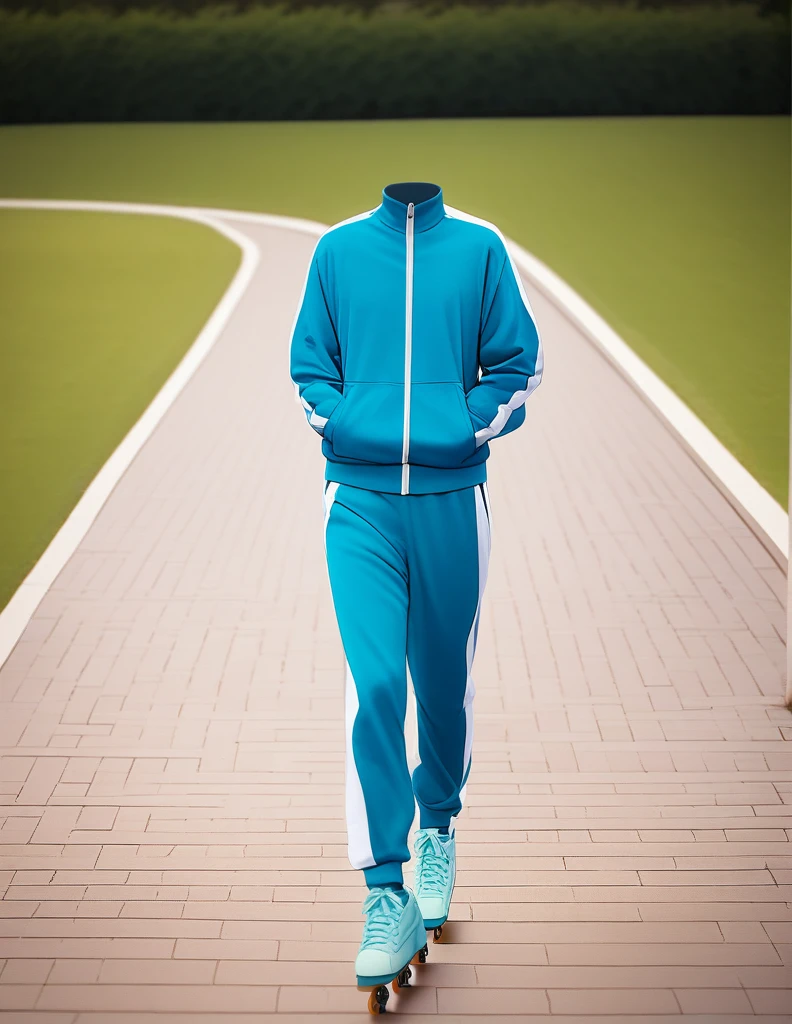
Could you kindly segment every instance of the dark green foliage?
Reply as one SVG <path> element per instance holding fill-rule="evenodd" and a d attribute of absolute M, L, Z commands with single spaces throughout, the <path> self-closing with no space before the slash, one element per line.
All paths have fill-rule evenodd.
<path fill-rule="evenodd" d="M 155 12 L 129 12 L 113 18 L 99 12 L 72 12 L 58 16 L 0 13 L 0 122 L 338 119 L 412 117 L 783 113 L 790 109 L 789 27 L 781 17 L 761 17 L 749 8 L 716 8 L 684 11 L 556 6 L 501 6 L 491 12 L 462 6 L 432 15 L 416 10 L 367 13 L 325 7 L 289 13 L 278 7 L 257 7 L 242 13 L 208 9 L 186 19 Z"/>
<path fill-rule="evenodd" d="M 221 4 L 235 11 L 241 11 L 258 6 L 281 6 L 292 10 L 320 7 L 352 8 L 369 11 L 382 6 L 409 8 L 438 11 L 461 5 L 490 9 L 506 5 L 534 6 L 547 5 L 562 5 L 570 0 L 213 0 L 120 0 L 0 0 L 0 9 L 35 12 L 60 13 L 77 9 L 92 9 L 117 14 L 130 10 L 156 10 L 186 15 L 191 15 L 205 8 Z M 681 8 L 741 6 L 777 13 L 789 13 L 789 0 L 576 0 L 577 3 L 591 8 L 611 7 L 656 8 Z"/>

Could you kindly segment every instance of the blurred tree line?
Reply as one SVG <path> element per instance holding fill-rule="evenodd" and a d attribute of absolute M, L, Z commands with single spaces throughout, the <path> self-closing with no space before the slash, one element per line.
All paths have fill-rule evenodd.
<path fill-rule="evenodd" d="M 544 4 L 501 4 L 494 9 L 462 4 L 425 8 L 350 9 L 328 4 L 286 12 L 283 4 L 254 4 L 244 11 L 208 6 L 186 17 L 159 10 L 37 12 L 0 10 L 0 123 L 61 123 L 65 122 L 297 120 L 426 117 L 771 114 L 790 112 L 790 24 L 781 17 L 759 17 L 757 6 L 735 5 L 640 9 L 611 3 L 600 7 L 559 2 Z"/>
<path fill-rule="evenodd" d="M 440 12 L 452 7 L 467 6 L 481 8 L 493 8 L 505 6 L 555 6 L 564 4 L 566 0 L 0 0 L 0 9 L 56 14 L 79 10 L 98 10 L 108 13 L 122 13 L 132 10 L 156 10 L 181 15 L 191 15 L 208 7 L 224 7 L 230 12 L 242 12 L 254 7 L 280 7 L 286 10 L 297 10 L 322 7 L 343 8 L 366 12 L 382 8 L 395 9 L 401 8 Z M 746 7 L 756 10 L 763 15 L 782 14 L 788 17 L 790 12 L 790 0 L 577 0 L 578 4 L 592 8 L 609 7 L 670 9 L 728 7 Z"/>

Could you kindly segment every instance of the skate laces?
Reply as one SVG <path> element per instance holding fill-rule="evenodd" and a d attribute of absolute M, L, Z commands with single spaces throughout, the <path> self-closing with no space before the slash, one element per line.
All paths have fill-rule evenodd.
<path fill-rule="evenodd" d="M 416 834 L 415 851 L 417 859 L 416 872 L 416 888 L 420 887 L 422 896 L 433 894 L 443 896 L 448 882 L 450 861 L 447 847 L 448 839 L 444 844 L 437 832 L 421 831 Z"/>
<path fill-rule="evenodd" d="M 378 945 L 387 944 L 392 941 L 395 930 L 405 906 L 398 893 L 390 889 L 375 887 L 370 890 L 363 904 L 363 912 L 366 916 L 362 940 L 361 948 L 371 945 Z"/>

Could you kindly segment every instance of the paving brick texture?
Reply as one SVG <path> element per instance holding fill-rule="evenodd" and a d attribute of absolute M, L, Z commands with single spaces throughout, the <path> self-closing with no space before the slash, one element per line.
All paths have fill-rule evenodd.
<path fill-rule="evenodd" d="M 353 962 L 361 930 L 362 878 L 347 863 L 343 809 L 343 659 L 323 557 L 319 437 L 305 424 L 288 379 L 288 335 L 314 239 L 288 230 L 247 226 L 263 250 L 257 278 L 212 352 L 130 467 L 2 667 L 0 1013 L 7 1024 L 226 1024 L 288 1015 L 292 1021 L 365 1019 L 365 996 L 355 988 Z M 783 706 L 785 572 L 643 400 L 561 313 L 528 283 L 546 349 L 546 373 L 519 431 L 493 443 L 490 465 L 494 549 L 474 672 L 477 688 L 473 769 L 459 829 L 459 871 L 447 941 L 430 946 L 430 961 L 388 1009 L 407 1019 L 664 1022 L 687 1016 L 699 1022 L 790 1021 L 792 949 L 792 718 Z"/>

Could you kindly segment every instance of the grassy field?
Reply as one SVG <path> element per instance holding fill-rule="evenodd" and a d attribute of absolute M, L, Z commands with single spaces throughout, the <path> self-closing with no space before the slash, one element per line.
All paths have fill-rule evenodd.
<path fill-rule="evenodd" d="M 251 124 L 68 126 L 0 129 L 0 195 L 156 201 L 251 209 L 315 218 L 328 224 L 377 205 L 386 182 L 419 179 L 441 183 L 447 203 L 491 220 L 570 282 L 689 404 L 769 491 L 786 506 L 788 450 L 790 271 L 790 122 L 784 118 L 513 119 L 427 121 L 297 122 Z"/>
<path fill-rule="evenodd" d="M 395 121 L 204 125 L 137 125 L 0 128 L 0 195 L 150 201 L 269 211 L 333 222 L 378 205 L 384 184 L 399 180 L 430 180 L 442 184 L 446 202 L 494 222 L 569 281 L 681 396 L 782 504 L 787 504 L 790 278 L 789 120 L 777 118 L 618 119 Z M 0 435 L 0 608 L 25 575 L 90 481 L 200 330 L 239 261 L 235 247 L 205 228 L 177 221 L 111 215 L 2 211 L 0 215 Z"/>
<path fill-rule="evenodd" d="M 0 210 L 0 438 L 0 609 L 7 601 L 49 542 L 103 463 L 128 431 L 195 338 L 224 291 L 240 260 L 239 250 L 227 240 L 204 226 L 163 218 L 83 213 Z"/>

